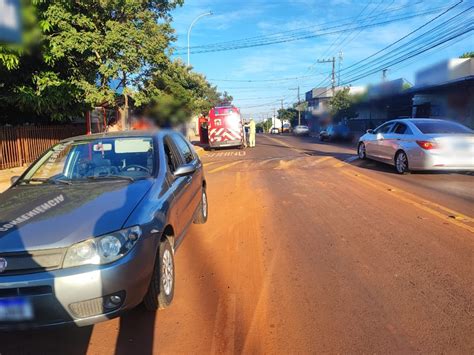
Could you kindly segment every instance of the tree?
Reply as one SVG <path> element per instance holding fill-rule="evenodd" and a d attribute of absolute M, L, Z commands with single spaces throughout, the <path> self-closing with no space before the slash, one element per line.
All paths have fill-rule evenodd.
<path fill-rule="evenodd" d="M 18 122 L 22 115 L 33 116 L 47 116 L 54 120 L 73 116 L 83 109 L 80 91 L 71 79 L 72 68 L 70 68 L 64 59 L 58 58 L 54 60 L 47 54 L 49 45 L 45 33 L 50 30 L 49 23 L 42 18 L 46 2 L 38 0 L 30 4 L 23 3 L 22 20 L 25 31 L 22 44 L 8 45 L 0 45 L 0 110 L 1 114 L 0 121 Z M 76 75 L 87 77 L 88 73 L 87 66 L 83 65 L 81 58 L 75 58 L 76 68 L 81 66 L 83 70 L 75 69 Z M 94 81 L 94 75 L 89 75 L 90 80 Z"/>
<path fill-rule="evenodd" d="M 91 106 L 102 104 L 114 105 L 116 93 L 120 91 L 123 96 L 123 108 L 126 112 L 128 105 L 128 100 L 133 88 L 141 88 L 155 73 L 164 70 L 169 63 L 167 53 L 170 43 L 174 39 L 169 12 L 177 5 L 182 4 L 182 0 L 173 1 L 139 0 L 124 1 L 120 0 L 109 0 L 105 1 L 86 1 L 82 2 L 60 1 L 51 1 L 44 12 L 44 21 L 48 22 L 51 29 L 46 35 L 49 43 L 47 55 L 54 60 L 66 59 L 68 66 L 74 68 L 76 57 L 83 58 L 84 64 L 90 65 L 95 76 L 93 80 L 79 76 L 72 77 L 73 81 L 84 94 L 84 101 Z"/>
<path fill-rule="evenodd" d="M 345 88 L 342 90 L 336 92 L 334 96 L 330 99 L 329 103 L 330 107 L 329 111 L 334 120 L 338 121 L 344 118 L 352 118 L 357 117 L 357 113 L 354 108 L 354 104 L 355 100 L 353 96 L 349 94 L 349 88 Z"/>
<path fill-rule="evenodd" d="M 474 51 L 470 51 L 472 52 L 467 52 L 461 55 L 460 58 L 474 58 Z"/>
<path fill-rule="evenodd" d="M 194 72 L 179 60 L 171 60 L 171 42 L 175 39 L 169 11 L 182 4 L 183 0 L 103 0 L 99 1 L 35 0 L 26 9 L 24 23 L 29 24 L 28 39 L 22 47 L 0 46 L 0 113 L 10 112 L 12 116 L 18 116 L 16 110 L 25 115 L 63 120 L 81 115 L 87 109 L 97 106 L 120 106 L 124 118 L 131 97 L 135 108 L 150 115 L 160 124 L 176 123 L 186 121 L 193 115 L 208 112 L 211 107 L 221 104 L 230 104 L 233 98 L 227 92 L 219 93 L 215 86 L 211 86 L 204 76 Z"/>
<path fill-rule="evenodd" d="M 176 124 L 187 121 L 192 115 L 207 114 L 210 109 L 221 101 L 221 96 L 217 91 L 215 87 L 210 85 L 203 75 L 191 71 L 185 64 L 178 60 L 170 63 L 162 70 L 154 72 L 150 80 L 146 82 L 143 88 L 133 96 L 136 101 L 137 106 L 148 116 L 152 118 L 160 125 Z"/>
<path fill-rule="evenodd" d="M 99 1 L 35 0 L 26 10 L 27 24 L 38 23 L 27 32 L 29 40 L 22 47 L 0 46 L 0 106 L 19 107 L 25 112 L 33 112 L 40 116 L 49 116 L 60 120 L 77 113 L 85 108 L 105 104 L 114 105 L 118 94 L 123 95 L 124 109 L 134 88 L 141 88 L 148 79 L 158 71 L 167 69 L 170 63 L 168 56 L 170 52 L 169 45 L 174 38 L 169 13 L 175 7 L 182 4 L 182 0 L 171 1 L 165 0 L 109 0 Z"/>
<path fill-rule="evenodd" d="M 283 121 L 289 121 L 292 126 L 294 126 L 298 124 L 298 112 L 296 108 L 292 107 L 287 107 L 289 108 L 279 109 L 277 118 Z"/>
<path fill-rule="evenodd" d="M 225 91 L 221 94 L 219 94 L 219 97 L 218 102 L 216 106 L 219 105 L 221 106 L 230 105 L 232 104 L 233 98 L 227 91 Z"/>
<path fill-rule="evenodd" d="M 273 123 L 272 124 L 272 119 L 270 118 L 265 119 L 262 123 L 262 127 L 266 133 L 267 132 L 270 130 L 270 129 Z"/>

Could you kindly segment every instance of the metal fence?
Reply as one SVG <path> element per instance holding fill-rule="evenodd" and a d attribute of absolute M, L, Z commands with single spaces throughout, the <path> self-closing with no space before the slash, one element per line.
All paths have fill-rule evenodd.
<path fill-rule="evenodd" d="M 85 133 L 85 128 L 81 126 L 75 126 L 70 125 L 66 126 L 10 126 L 0 127 L 0 170 L 10 168 L 22 166 L 33 161 L 44 151 L 54 144 L 63 139 Z"/>

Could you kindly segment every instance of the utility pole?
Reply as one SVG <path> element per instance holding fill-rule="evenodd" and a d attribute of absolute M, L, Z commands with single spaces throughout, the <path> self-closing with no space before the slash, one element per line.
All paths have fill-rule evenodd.
<path fill-rule="evenodd" d="M 300 97 L 300 87 L 299 84 L 297 88 L 291 88 L 288 90 L 297 90 L 297 96 L 298 100 L 297 104 L 298 118 L 298 125 L 301 125 L 301 115 L 300 106 L 301 102 Z"/>
<path fill-rule="evenodd" d="M 273 128 L 270 129 L 272 130 L 274 128 L 276 128 L 276 108 L 273 108 Z"/>
<path fill-rule="evenodd" d="M 388 69 L 386 68 L 385 67 L 382 71 L 382 81 L 385 82 L 387 81 L 387 73 Z"/>
<path fill-rule="evenodd" d="M 298 99 L 298 125 L 301 125 L 301 113 L 300 109 L 301 111 L 300 105 L 301 101 L 300 100 L 300 86 L 298 85 L 297 93 Z"/>
<path fill-rule="evenodd" d="M 339 53 L 338 70 L 338 82 L 337 86 L 340 86 L 340 77 L 341 67 L 343 60 L 343 54 L 342 49 Z"/>
<path fill-rule="evenodd" d="M 281 126 L 281 132 L 279 133 L 283 134 L 283 118 L 280 118 Z M 284 106 L 283 108 L 283 99 L 279 100 L 281 101 L 281 111 L 283 115 Z"/>
<path fill-rule="evenodd" d="M 336 79 L 335 76 L 336 75 L 335 70 L 335 61 L 336 61 L 335 57 L 332 57 L 332 59 L 319 60 L 316 62 L 321 63 L 332 63 L 332 67 L 331 82 L 332 95 L 334 96 L 335 92 Z"/>

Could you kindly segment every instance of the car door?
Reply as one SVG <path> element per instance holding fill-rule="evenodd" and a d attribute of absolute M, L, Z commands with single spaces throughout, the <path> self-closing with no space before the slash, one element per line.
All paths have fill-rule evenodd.
<path fill-rule="evenodd" d="M 411 130 L 406 123 L 402 122 L 397 122 L 393 128 L 391 132 L 391 137 L 392 143 L 390 147 L 388 147 L 386 153 L 389 159 L 393 161 L 396 153 L 400 148 L 404 150 L 407 145 L 413 138 L 413 134 Z"/>
<path fill-rule="evenodd" d="M 384 141 L 386 136 L 393 126 L 394 122 L 388 122 L 378 127 L 375 131 L 374 130 L 373 139 L 370 143 L 370 155 L 368 150 L 367 154 L 374 158 L 380 160 L 384 160 L 383 147 Z"/>
<path fill-rule="evenodd" d="M 402 129 L 405 126 L 402 122 L 394 121 L 392 125 L 388 131 L 383 134 L 383 139 L 378 140 L 378 145 L 380 156 L 380 158 L 386 161 L 393 161 L 393 158 L 397 150 L 399 139 L 400 139 L 399 134 L 395 133 L 396 128 Z"/>
<path fill-rule="evenodd" d="M 185 177 L 175 177 L 174 172 L 179 166 L 183 164 L 183 159 L 178 149 L 171 136 L 168 135 L 164 137 L 163 141 L 166 158 L 168 174 L 167 173 L 170 189 L 173 194 L 173 199 L 170 208 L 174 224 L 175 232 L 178 238 L 182 235 L 187 225 L 182 217 L 186 208 L 186 199 L 185 195 L 187 180 Z"/>
<path fill-rule="evenodd" d="M 182 204 L 181 217 L 180 217 L 183 227 L 183 231 L 192 222 L 196 209 L 199 204 L 201 197 L 202 179 L 200 179 L 200 174 L 202 173 L 200 160 L 194 154 L 192 149 L 184 138 L 184 137 L 177 133 L 173 133 L 172 136 L 173 141 L 179 152 L 181 158 L 182 164 L 193 164 L 196 170 L 193 174 L 178 178 L 183 180 L 185 184 L 181 187 L 180 196 L 180 204 Z"/>

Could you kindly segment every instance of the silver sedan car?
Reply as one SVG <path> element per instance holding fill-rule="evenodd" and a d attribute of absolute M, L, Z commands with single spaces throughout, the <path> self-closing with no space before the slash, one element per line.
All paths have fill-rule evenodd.
<path fill-rule="evenodd" d="M 294 129 L 293 131 L 294 135 L 309 135 L 309 130 L 308 126 L 304 125 L 297 125 Z"/>
<path fill-rule="evenodd" d="M 474 131 L 458 123 L 446 120 L 422 118 L 418 119 L 405 119 L 393 120 L 385 123 L 373 130 L 369 130 L 359 139 L 358 148 L 358 155 L 360 159 L 369 158 L 393 165 L 399 174 L 405 174 L 412 170 L 447 170 L 474 171 Z"/>

